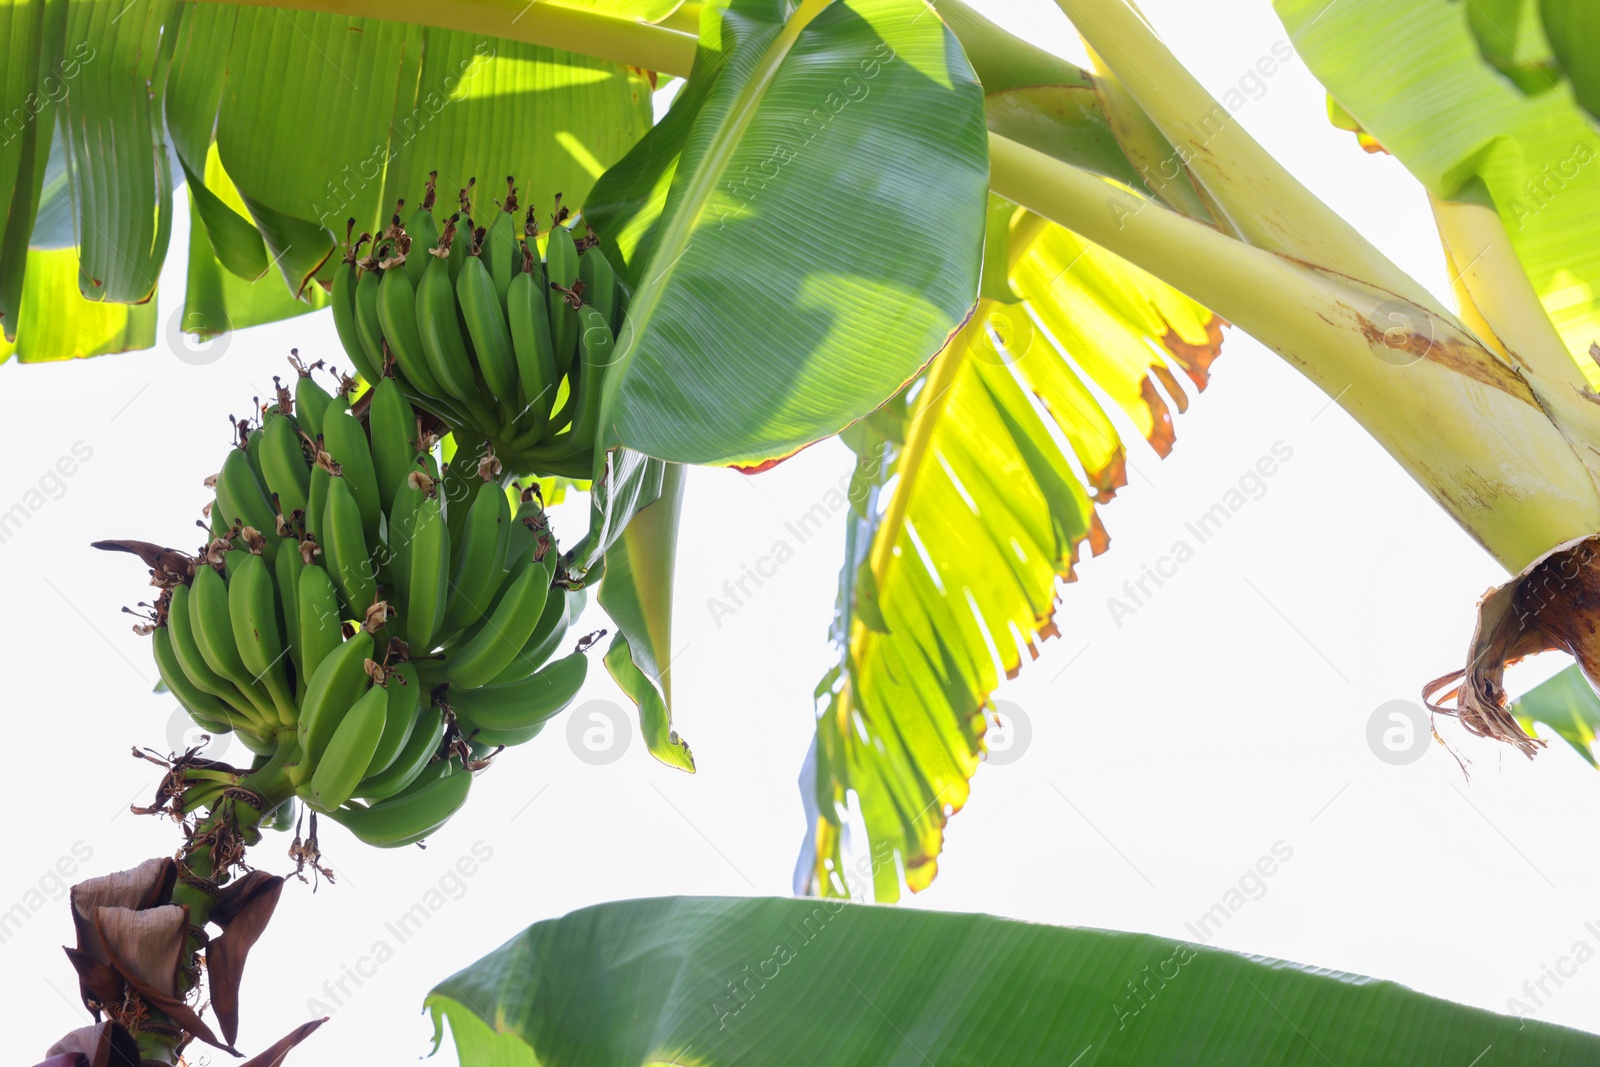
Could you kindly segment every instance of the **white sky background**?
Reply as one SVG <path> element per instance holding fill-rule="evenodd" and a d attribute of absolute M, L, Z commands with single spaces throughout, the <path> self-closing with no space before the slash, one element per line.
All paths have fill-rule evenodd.
<path fill-rule="evenodd" d="M 1600 798 L 1600 778 L 1560 743 L 1534 761 L 1442 726 L 1472 768 L 1470 782 L 1437 746 L 1409 767 L 1380 762 L 1365 739 L 1373 710 L 1462 663 L 1477 597 L 1503 574 L 1341 410 L 1275 357 L 1233 330 L 1211 387 L 1178 423 L 1178 449 L 1164 462 L 1136 443 L 1128 489 L 1102 513 L 1114 545 L 1065 590 L 1059 638 L 1000 695 L 1026 712 L 1033 738 L 1011 763 L 980 769 L 968 808 L 952 822 L 939 880 L 908 905 L 1179 936 L 1280 840 L 1294 855 L 1211 941 L 1223 947 L 1396 980 L 1433 994 L 1498 1010 L 1582 939 L 1595 949 L 1600 857 L 1576 834 Z M 426 1050 L 420 1003 L 430 986 L 535 921 L 605 900 L 660 894 L 787 894 L 804 820 L 795 781 L 811 732 L 811 689 L 834 655 L 825 642 L 842 548 L 837 528 L 801 545 L 783 528 L 835 485 L 851 458 L 830 442 L 754 479 L 717 470 L 691 473 L 678 568 L 674 674 L 679 725 L 701 766 L 693 778 L 654 763 L 638 740 L 611 766 L 589 766 L 567 746 L 564 719 L 480 778 L 467 809 L 424 850 L 371 851 L 329 826 L 322 844 L 340 879 L 314 893 L 292 882 L 245 979 L 242 1047 L 254 1052 L 306 1017 L 309 996 L 339 1008 L 298 1062 L 408 1063 Z M 151 653 L 117 610 L 147 593 L 138 561 L 88 550 L 102 536 L 197 544 L 191 525 L 229 440 L 225 414 L 268 392 L 289 348 L 343 362 L 327 314 L 237 334 L 221 360 L 197 367 L 164 348 L 73 365 L 0 368 L 0 415 L 11 429 L 10 461 L 0 471 L 0 511 L 13 504 L 80 440 L 94 453 L 0 554 L 12 606 L 0 618 L 8 675 L 12 823 L 0 881 L 0 911 L 23 901 L 62 857 L 92 853 L 74 878 L 116 870 L 176 847 L 176 827 L 128 815 L 128 802 L 148 800 L 159 771 L 127 755 L 135 742 L 166 750 L 174 702 L 153 694 Z M 1325 122 L 1322 93 L 1297 59 L 1283 67 L 1237 117 L 1298 176 L 1413 275 L 1449 297 L 1423 193 L 1392 159 L 1369 157 Z M 61 946 L 72 938 L 64 895 L 0 945 L 0 974 L 14 1049 L 38 1052 L 84 1018 Z M 1285 35 L 1266 2 L 1142 1 L 1146 14 L 1203 84 L 1221 96 Z M 1144 607 L 1115 626 L 1106 605 L 1280 440 L 1294 456 Z M 784 538 L 796 554 L 734 617 L 715 626 L 705 601 Z M 1077 55 L 1068 26 L 1044 0 L 977 5 L 1031 41 Z M 1600 964 L 1581 967 L 1540 1011 L 1540 1018 L 1600 1031 Z M 323 989 L 383 941 L 394 954 L 337 1006 Z M 420 933 L 402 944 L 385 926 L 442 884 L 448 899 Z M 187 228 L 179 219 L 161 304 L 163 322 L 178 313 Z M 252 859 L 284 872 L 287 836 L 269 836 Z M 620 700 L 596 659 L 584 699 Z M 493 854 L 464 879 L 447 873 L 481 841 Z M 1564 664 L 1552 656 L 1512 676 L 1523 688 Z M 585 520 L 571 507 L 556 518 L 569 544 Z"/>

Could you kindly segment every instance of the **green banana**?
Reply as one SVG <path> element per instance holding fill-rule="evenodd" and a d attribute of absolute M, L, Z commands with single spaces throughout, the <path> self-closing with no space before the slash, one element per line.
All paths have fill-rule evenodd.
<path fill-rule="evenodd" d="M 579 277 L 578 257 L 570 230 L 565 225 L 557 224 L 552 227 L 547 241 L 545 271 L 549 287 L 547 297 L 552 339 L 558 372 L 564 375 L 570 368 L 575 358 L 578 325 L 576 313 L 561 290 L 570 291 Z"/>
<path fill-rule="evenodd" d="M 372 637 L 363 630 L 359 631 L 325 657 L 310 677 L 303 691 L 297 730 L 302 759 L 290 776 L 297 786 L 310 781 L 321 758 L 344 716 L 368 688 L 370 679 L 365 666 L 373 651 Z"/>
<path fill-rule="evenodd" d="M 327 813 L 348 801 L 362 778 L 376 751 L 385 729 L 388 694 L 383 686 L 373 685 L 360 696 L 339 722 L 316 764 L 310 782 L 309 794 L 303 797 L 316 809 Z"/>
<path fill-rule="evenodd" d="M 550 587 L 551 573 L 543 563 L 528 566 L 512 581 L 492 613 L 458 647 L 449 653 L 438 676 L 454 686 L 470 688 L 486 685 L 510 665 L 531 637 L 542 614 Z"/>
<path fill-rule="evenodd" d="M 584 283 L 583 298 L 587 304 L 591 304 L 601 312 L 609 328 L 615 333 L 619 328 L 617 313 L 618 309 L 615 292 L 616 280 L 614 269 L 597 245 L 591 244 L 579 255 L 579 278 Z"/>
<path fill-rule="evenodd" d="M 402 663 L 389 668 L 385 682 L 386 706 L 383 732 L 362 777 L 364 781 L 385 771 L 393 764 L 407 744 L 417 723 L 422 697 L 416 670 L 410 664 Z"/>
<path fill-rule="evenodd" d="M 378 298 L 382 272 L 374 266 L 363 271 L 357 283 L 355 302 L 357 333 L 365 360 L 377 376 L 368 374 L 366 366 L 362 366 L 362 374 L 369 383 L 376 383 L 383 375 L 386 360 L 384 355 L 383 332 L 378 313 Z"/>
<path fill-rule="evenodd" d="M 415 281 L 421 278 L 420 268 L 414 281 L 410 268 L 413 258 L 421 268 L 429 258 L 421 247 L 415 246 L 403 269 L 394 269 L 384 273 L 378 295 L 378 316 L 383 335 L 400 370 L 414 387 L 429 398 L 444 399 L 447 395 L 430 365 L 417 327 Z"/>
<path fill-rule="evenodd" d="M 357 311 L 359 282 L 356 264 L 360 246 L 371 239 L 370 234 L 363 234 L 352 245 L 340 264 L 335 267 L 330 301 L 337 334 L 346 353 L 355 364 L 358 372 L 369 381 L 376 381 L 379 375 L 377 366 L 371 364 L 361 337 Z M 353 218 L 349 223 L 352 230 L 354 223 Z"/>
<path fill-rule="evenodd" d="M 488 454 L 488 442 L 482 437 L 467 435 L 458 430 L 451 435 L 455 450 L 444 469 L 441 482 L 442 504 L 449 525 L 452 544 L 458 544 L 463 536 L 470 509 L 485 482 L 479 474 L 479 464 Z"/>
<path fill-rule="evenodd" d="M 444 698 L 451 709 L 485 730 L 496 731 L 512 731 L 529 729 L 546 721 L 564 709 L 581 690 L 587 671 L 587 656 L 576 651 L 548 664 L 523 680 L 506 684 L 462 689 L 451 686 Z"/>
<path fill-rule="evenodd" d="M 527 642 L 507 666 L 486 684 L 496 686 L 524 679 L 546 662 L 560 644 L 570 624 L 568 598 L 563 590 L 552 589 L 545 602 L 544 609 Z"/>
<path fill-rule="evenodd" d="M 292 798 L 287 798 L 276 805 L 269 814 L 269 818 L 262 823 L 263 827 L 280 832 L 287 832 L 293 828 L 297 811 L 296 801 Z"/>
<path fill-rule="evenodd" d="M 581 330 L 579 345 L 582 359 L 578 388 L 578 409 L 571 432 L 573 449 L 585 449 L 597 447 L 599 412 L 604 376 L 613 358 L 614 338 L 606 318 L 596 305 L 585 304 L 579 311 Z"/>
<path fill-rule="evenodd" d="M 282 725 L 292 725 L 297 717 L 297 709 L 287 670 L 287 652 L 280 623 L 274 576 L 262 556 L 246 552 L 227 585 L 228 611 L 237 651 L 246 669 L 265 686 L 276 705 Z"/>
<path fill-rule="evenodd" d="M 519 206 L 513 177 L 507 176 L 507 196 L 499 212 L 489 226 L 484 252 L 500 303 L 504 309 L 507 290 L 515 272 L 521 268 L 522 257 L 518 246 L 516 221 Z"/>
<path fill-rule="evenodd" d="M 222 509 L 221 521 L 224 528 L 235 524 L 251 527 L 264 535 L 276 535 L 276 511 L 251 465 L 245 449 L 235 448 L 230 450 L 216 479 L 216 506 Z M 276 536 L 268 536 L 269 556 L 275 551 Z"/>
<path fill-rule="evenodd" d="M 200 689 L 220 699 L 259 727 L 276 722 L 276 708 L 254 687 L 243 689 L 228 677 L 214 670 L 206 660 L 196 639 L 190 602 L 191 586 L 181 585 L 173 588 L 167 612 L 167 627 L 171 634 L 174 654 L 177 662 L 191 683 Z"/>
<path fill-rule="evenodd" d="M 475 754 L 486 754 L 497 747 L 514 747 L 526 743 L 542 732 L 548 720 L 543 720 L 532 726 L 523 729 L 507 731 L 486 729 L 473 722 L 468 716 L 458 716 L 458 725 L 464 738 L 468 738 Z"/>
<path fill-rule="evenodd" d="M 300 687 L 302 691 L 325 659 L 343 643 L 342 621 L 343 617 L 333 581 L 323 565 L 306 565 L 300 573 L 297 590 L 298 642 L 300 653 Z"/>
<path fill-rule="evenodd" d="M 300 643 L 300 610 L 299 587 L 300 576 L 305 565 L 298 541 L 283 546 L 277 555 L 274 566 L 274 577 L 283 620 L 283 631 L 288 644 L 289 658 L 295 669 L 295 678 L 303 680 L 305 676 Z"/>
<path fill-rule="evenodd" d="M 509 504 L 503 491 L 491 483 L 479 492 L 471 507 L 459 543 L 454 543 L 454 556 L 450 581 L 451 587 L 442 627 L 444 633 L 453 634 L 475 623 L 489 608 L 501 579 L 510 530 Z"/>
<path fill-rule="evenodd" d="M 555 547 L 544 512 L 542 501 L 535 486 L 521 491 L 512 523 L 509 528 L 506 562 L 503 583 L 510 580 L 523 566 L 532 561 L 536 554 L 541 560 Z M 546 549 L 541 551 L 538 546 L 541 538 L 545 541 Z"/>
<path fill-rule="evenodd" d="M 506 297 L 507 313 L 520 390 L 519 397 L 523 408 L 517 424 L 527 426 L 536 440 L 545 435 L 560 383 L 550 329 L 548 304 L 544 294 L 544 276 L 529 246 L 523 269 L 510 280 Z"/>
<path fill-rule="evenodd" d="M 469 255 L 456 282 L 457 301 L 475 352 L 478 368 L 490 393 L 498 400 L 503 423 L 509 424 L 517 409 L 517 367 L 503 305 L 482 254 Z"/>
<path fill-rule="evenodd" d="M 293 418 L 280 413 L 268 416 L 260 433 L 262 440 L 260 459 L 264 481 L 268 491 L 277 498 L 277 511 L 284 519 L 292 521 L 295 510 L 304 515 L 308 500 L 310 469 L 301 446 L 301 440 Z"/>
<path fill-rule="evenodd" d="M 259 432 L 259 423 L 252 428 L 248 420 L 241 420 L 238 424 L 238 430 L 241 436 L 249 465 L 259 481 L 264 485 L 264 479 L 260 462 L 261 443 L 263 439 Z"/>
<path fill-rule="evenodd" d="M 410 736 L 401 750 L 388 767 L 364 780 L 356 791 L 356 796 L 371 801 L 379 801 L 398 794 L 412 784 L 429 764 L 437 753 L 443 738 L 444 722 L 442 709 L 435 705 L 427 705 L 418 712 Z"/>
<path fill-rule="evenodd" d="M 464 805 L 471 787 L 472 774 L 452 761 L 445 773 L 423 776 L 402 792 L 368 807 L 343 807 L 329 814 L 366 844 L 387 848 L 416 843 L 440 828 Z"/>
<path fill-rule="evenodd" d="M 432 258 L 428 253 L 438 242 L 439 233 L 433 212 L 436 196 L 437 171 L 432 171 L 429 176 L 422 203 L 404 225 L 412 243 L 403 269 L 414 290 L 420 284 L 423 272 Z"/>
<path fill-rule="evenodd" d="M 424 498 L 418 503 L 407 549 L 409 571 L 404 583 L 406 591 L 405 638 L 414 655 L 425 655 L 432 650 L 444 621 L 450 590 L 452 556 L 449 529 L 441 511 L 439 497 L 435 494 Z"/>
<path fill-rule="evenodd" d="M 387 513 L 392 509 L 397 490 L 414 466 L 413 460 L 416 453 L 413 438 L 416 431 L 416 417 L 394 378 L 384 378 L 375 385 L 368 413 L 368 424 L 371 440 L 371 454 L 382 510 Z"/>
<path fill-rule="evenodd" d="M 453 219 L 458 228 L 457 239 L 451 243 L 446 250 L 449 275 L 452 286 L 456 282 L 468 252 L 468 247 L 476 233 L 470 213 L 470 206 L 463 195 L 461 209 Z M 441 236 L 441 245 L 445 244 L 451 226 L 447 223 L 446 230 Z M 469 178 L 469 189 L 475 180 Z"/>
<path fill-rule="evenodd" d="M 448 395 L 461 402 L 472 415 L 479 417 L 488 415 L 480 401 L 471 361 L 458 319 L 456 294 L 448 260 L 434 255 L 416 291 L 415 312 L 418 332 L 424 352 L 435 377 Z M 454 222 L 446 226 L 446 236 L 453 235 Z"/>
<path fill-rule="evenodd" d="M 319 462 L 311 468 L 305 522 L 305 531 L 311 539 L 320 544 L 324 537 L 323 520 L 326 510 L 328 491 L 331 480 L 330 471 Z"/>
<path fill-rule="evenodd" d="M 186 815 L 195 813 L 203 808 L 210 810 L 221 797 L 228 787 L 228 783 L 207 781 L 202 781 L 184 789 L 181 798 L 181 812 Z"/>
<path fill-rule="evenodd" d="M 300 429 L 313 441 L 321 434 L 322 421 L 327 407 L 332 401 L 332 396 L 312 379 L 309 373 L 303 373 L 297 382 L 295 393 L 295 410 Z"/>
<path fill-rule="evenodd" d="M 380 570 L 379 579 L 389 600 L 393 603 L 409 605 L 410 599 L 409 588 L 411 543 L 415 535 L 415 514 L 418 503 L 427 495 L 419 485 L 412 482 L 411 475 L 407 473 L 399 479 L 389 513 L 382 547 L 386 557 Z"/>
<path fill-rule="evenodd" d="M 361 619 L 376 599 L 376 574 L 364 529 L 361 510 L 347 477 L 340 476 L 331 478 L 322 530 L 326 535 L 323 547 L 325 563 L 351 617 Z"/>
<path fill-rule="evenodd" d="M 265 723 L 274 721 L 279 717 L 275 699 L 258 699 L 266 690 L 241 659 L 233 631 L 227 584 L 211 566 L 200 566 L 192 582 L 188 598 L 189 618 L 195 642 L 205 662 L 214 673 L 230 680 L 262 710 Z"/>
<path fill-rule="evenodd" d="M 383 504 L 370 444 L 360 422 L 349 414 L 349 403 L 341 398 L 331 405 L 325 416 L 323 430 L 323 448 L 338 465 L 358 505 L 363 528 L 368 541 L 376 541 L 379 536 Z"/>
<path fill-rule="evenodd" d="M 249 725 L 242 715 L 224 700 L 199 688 L 189 677 L 177 659 L 169 626 L 160 626 L 152 633 L 154 656 L 160 677 L 168 690 L 198 725 L 215 733 L 231 731 L 236 723 L 243 728 Z"/>

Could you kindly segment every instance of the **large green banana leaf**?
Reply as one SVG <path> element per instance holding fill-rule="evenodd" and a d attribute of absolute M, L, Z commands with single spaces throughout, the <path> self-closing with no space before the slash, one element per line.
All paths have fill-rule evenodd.
<path fill-rule="evenodd" d="M 440 170 L 440 196 L 451 205 L 472 176 L 484 179 L 469 195 L 484 215 L 505 195 L 504 175 L 518 176 L 521 201 L 553 212 L 556 193 L 579 205 L 596 178 L 642 136 L 651 123 L 650 82 L 644 72 L 535 44 L 348 15 L 163 0 L 25 0 L 0 7 L 6 25 L 0 75 L 13 100 L 38 99 L 0 150 L 0 172 L 13 180 L 0 265 L 0 320 L 20 359 L 35 360 L 147 347 L 155 336 L 142 317 L 99 309 L 98 301 L 147 301 L 165 258 L 176 178 L 188 184 L 195 220 L 185 326 L 200 334 L 257 324 L 322 306 L 317 289 L 348 218 L 374 233 L 400 198 L 418 199 L 429 170 Z M 28 243 L 57 251 L 59 223 L 34 215 L 53 139 L 61 144 L 73 195 L 73 263 L 54 255 L 36 287 L 27 285 Z M 66 325 L 27 324 L 46 292 L 59 299 L 63 277 L 87 299 L 61 302 Z M 278 276 L 275 293 L 260 284 L 269 274 Z"/>
<path fill-rule="evenodd" d="M 1426 996 L 1392 983 L 1137 934 L 1031 924 L 978 915 L 878 908 L 839 901 L 665 897 L 606 904 L 531 926 L 504 946 L 436 986 L 427 1000 L 437 1025 L 447 1019 L 464 1067 L 721 1067 L 725 1065 L 879 1067 L 1121 1067 L 1188 1064 L 1216 1065 L 1469 1067 L 1493 1064 L 1586 1065 L 1600 1062 L 1600 1037 L 1538 1021 L 1506 1017 Z"/>
<path fill-rule="evenodd" d="M 987 167 L 982 92 L 949 29 L 918 0 L 816 0 L 796 6 L 773 0 L 735 0 L 704 11 L 695 70 L 667 117 L 594 189 L 587 218 L 616 245 L 635 290 L 604 391 L 603 424 L 614 442 L 672 461 L 761 465 L 840 431 L 908 383 L 966 316 L 977 288 Z"/>
<path fill-rule="evenodd" d="M 1531 736 L 1538 736 L 1534 725 L 1541 722 L 1550 728 L 1592 766 L 1600 769 L 1594 742 L 1600 730 L 1600 697 L 1586 679 L 1579 665 L 1573 664 L 1535 687 L 1510 704 L 1507 709 Z"/>
<path fill-rule="evenodd" d="M 1600 164 L 1600 128 L 1574 101 L 1572 86 L 1564 83 L 1532 96 L 1480 57 L 1479 40 L 1502 40 L 1505 55 L 1538 67 L 1538 47 L 1528 43 L 1532 19 L 1518 4 L 1459 4 L 1426 0 L 1274 0 L 1299 53 L 1338 105 L 1437 196 L 1449 200 L 1479 179 L 1488 188 L 1519 259 L 1554 324 L 1592 383 L 1600 383 L 1600 370 L 1585 355 L 1600 333 Z M 1515 32 L 1519 45 L 1504 41 Z M 1484 25 L 1497 17 L 1499 29 Z"/>
<path fill-rule="evenodd" d="M 1221 342 L 1220 323 L 1210 313 L 1126 262 L 1033 215 L 1008 209 L 994 224 L 1009 236 L 1011 303 L 986 296 L 973 319 L 936 361 L 899 418 L 887 412 L 846 437 L 858 453 L 847 553 L 834 632 L 842 662 L 822 681 L 814 758 L 816 815 L 799 889 L 834 896 L 859 892 L 845 866 L 841 828 L 853 794 L 874 848 L 891 847 L 911 890 L 923 889 L 934 877 L 947 819 L 962 808 L 984 749 L 985 709 L 1003 677 L 1014 675 L 1053 628 L 1058 579 L 1069 580 L 1084 541 L 1098 554 L 1109 542 L 1094 508 L 1126 483 L 1124 444 L 1088 383 L 1115 402 L 1161 456 L 1173 446 L 1170 398 L 1181 412 L 1189 402 L 1174 367 L 1202 389 Z M 890 902 L 900 895 L 896 863 L 873 867 L 876 899 Z M 1051 434 L 1060 432 L 1088 483 L 1084 484 Z"/>

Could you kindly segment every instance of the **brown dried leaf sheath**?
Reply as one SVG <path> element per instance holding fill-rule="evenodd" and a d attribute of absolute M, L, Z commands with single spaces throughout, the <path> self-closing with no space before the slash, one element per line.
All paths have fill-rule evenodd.
<path fill-rule="evenodd" d="M 1543 555 L 1513 579 L 1488 591 L 1479 602 L 1477 623 L 1466 666 L 1427 684 L 1422 697 L 1432 711 L 1454 715 L 1473 734 L 1507 742 L 1532 757 L 1545 743 L 1529 736 L 1506 710 L 1507 695 L 1503 685 L 1504 668 L 1525 657 L 1553 649 L 1573 655 L 1591 684 L 1600 685 L 1600 534 L 1565 542 Z M 1454 698 L 1454 709 L 1437 703 Z"/>
<path fill-rule="evenodd" d="M 302 1024 L 268 1048 L 244 1063 L 239 1067 L 280 1067 L 289 1052 L 319 1027 L 328 1020 L 324 1017 Z"/>
<path fill-rule="evenodd" d="M 78 950 L 97 963 L 106 964 L 110 962 L 95 924 L 95 915 L 99 908 L 124 908 L 138 911 L 153 907 L 169 898 L 176 879 L 176 866 L 170 858 L 146 860 L 135 868 L 85 880 L 72 887 L 70 894 Z"/>
<path fill-rule="evenodd" d="M 253 871 L 223 888 L 210 919 L 223 929 L 223 933 L 209 944 L 206 950 L 207 973 L 212 1006 L 224 1039 L 231 1045 L 237 1038 L 239 1013 L 239 990 L 248 954 L 270 920 L 280 897 L 284 878 L 260 871 Z"/>
<path fill-rule="evenodd" d="M 85 1064 L 89 1067 L 126 1067 L 140 1063 L 140 1055 L 136 1042 L 126 1029 L 112 1020 L 105 1020 L 97 1024 L 80 1028 L 69 1033 L 48 1050 L 46 1060 L 39 1067 L 56 1064 L 58 1057 L 65 1064 Z"/>

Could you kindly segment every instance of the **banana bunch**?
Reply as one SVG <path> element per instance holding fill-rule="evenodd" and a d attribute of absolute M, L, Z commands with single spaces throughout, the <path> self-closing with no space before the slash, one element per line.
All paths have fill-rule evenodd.
<path fill-rule="evenodd" d="M 356 220 L 349 220 L 346 255 L 335 271 L 332 289 L 334 319 L 341 342 L 363 379 L 372 384 L 391 374 L 407 398 L 455 428 L 484 437 L 510 469 L 584 479 L 591 475 L 603 376 L 612 358 L 628 295 L 592 235 L 575 239 L 566 209 L 558 207 L 540 253 L 540 234 L 532 206 L 520 215 L 514 180 L 507 178 L 507 194 L 487 226 L 475 226 L 470 195 L 473 181 L 459 193 L 460 208 L 440 225 L 434 214 L 436 174 L 430 177 L 422 204 L 402 223 L 403 199 L 388 226 L 375 239 L 364 233 L 351 240 Z"/>
<path fill-rule="evenodd" d="M 346 825 L 360 840 L 385 848 L 412 843 L 436 830 L 464 804 L 474 774 L 499 747 L 525 743 L 574 698 L 586 677 L 586 641 L 566 656 L 554 658 L 582 604 L 582 592 L 568 587 L 537 490 L 502 485 L 498 460 L 480 438 L 460 445 L 429 430 L 438 424 L 410 405 L 395 377 L 384 377 L 351 407 L 348 381 L 330 394 L 297 362 L 301 375 L 292 396 L 283 385 L 256 425 L 238 423 L 240 439 L 210 484 L 216 493 L 208 508 L 211 539 L 197 557 L 133 542 L 101 543 L 143 554 L 161 591 L 148 624 L 162 681 L 204 730 L 234 733 L 263 763 L 277 760 L 298 800 Z"/>

